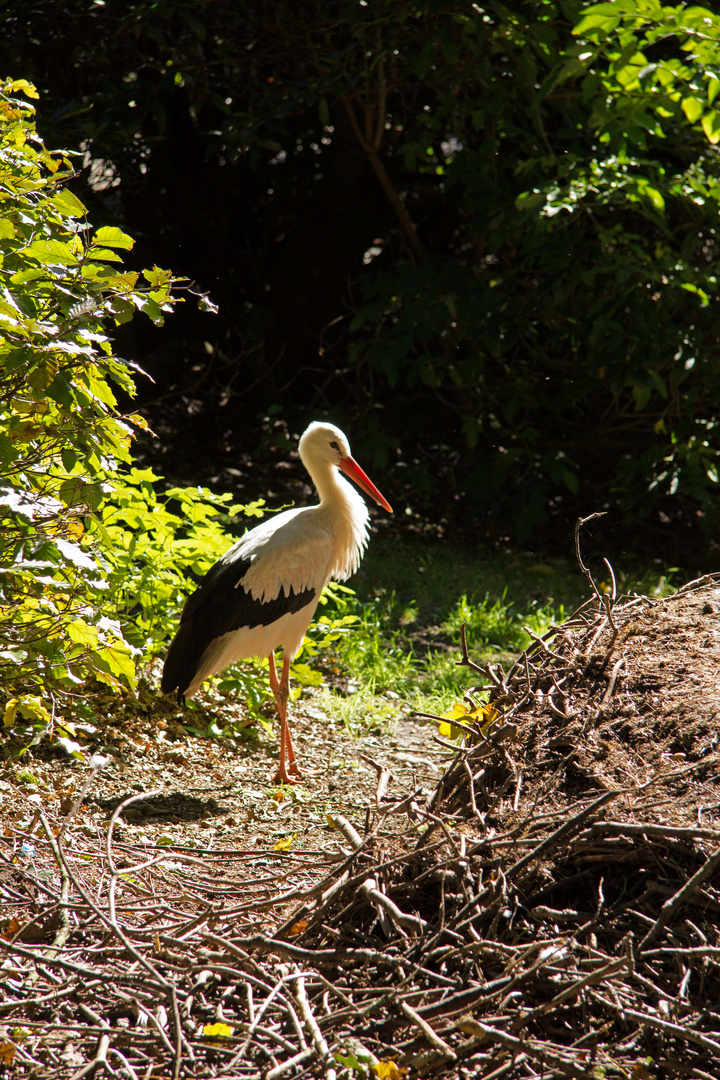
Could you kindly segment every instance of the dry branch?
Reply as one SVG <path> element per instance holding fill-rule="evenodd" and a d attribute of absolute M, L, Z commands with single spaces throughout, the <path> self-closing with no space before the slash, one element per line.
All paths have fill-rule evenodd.
<path fill-rule="evenodd" d="M 0 840 L 0 886 L 4 905 L 31 913 L 1 939 L 0 1041 L 12 1046 L 13 1077 L 50 1076 L 63 1080 L 100 1076 L 294 1080 L 304 1076 L 356 1080 L 380 1062 L 393 1062 L 414 1076 L 493 1080 L 611 1075 L 692 1076 L 720 1080 L 720 911 L 717 755 L 711 747 L 694 759 L 648 758 L 647 738 L 634 747 L 612 728 L 641 712 L 633 692 L 630 632 L 646 611 L 663 611 L 655 600 L 615 599 L 612 613 L 598 596 L 595 616 L 587 609 L 533 644 L 508 671 L 473 664 L 464 637 L 462 662 L 472 675 L 481 675 L 500 716 L 489 732 L 469 730 L 434 792 L 387 795 L 391 776 L 377 761 L 378 788 L 365 833 L 347 818 L 334 818 L 350 850 L 335 864 L 320 854 L 283 863 L 283 892 L 267 867 L 258 875 L 257 851 L 185 852 L 115 843 L 116 811 L 103 843 L 77 838 L 46 810 L 37 816 L 34 862 L 17 860 L 14 847 L 27 837 L 9 826 Z M 312 886 L 297 883 L 314 866 Z"/>

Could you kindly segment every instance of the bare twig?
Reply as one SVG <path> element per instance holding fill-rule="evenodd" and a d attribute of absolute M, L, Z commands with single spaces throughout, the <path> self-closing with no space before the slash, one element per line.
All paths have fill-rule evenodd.
<path fill-rule="evenodd" d="M 431 1026 L 405 1001 L 400 1001 L 400 1007 L 405 1016 L 421 1031 L 432 1046 L 442 1054 L 444 1058 L 453 1062 L 457 1060 L 457 1056 L 454 1050 L 441 1038 L 437 1034 Z"/>
<path fill-rule="evenodd" d="M 686 902 L 693 892 L 708 880 L 715 872 L 720 865 L 720 849 L 705 862 L 703 866 L 671 897 L 663 904 L 660 914 L 655 922 L 637 947 L 637 952 L 642 953 L 654 940 L 680 906 Z"/>

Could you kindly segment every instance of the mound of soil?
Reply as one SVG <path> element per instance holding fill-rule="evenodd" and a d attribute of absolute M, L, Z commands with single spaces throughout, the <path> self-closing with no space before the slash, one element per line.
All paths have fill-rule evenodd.
<path fill-rule="evenodd" d="M 459 748 L 406 719 L 389 745 L 378 732 L 359 745 L 333 731 L 310 709 L 296 720 L 300 750 L 320 776 L 298 792 L 268 790 L 269 748 L 256 743 L 219 744 L 186 735 L 174 715 L 139 711 L 103 731 L 118 764 L 103 770 L 89 789 L 71 791 L 65 762 L 32 762 L 37 789 L 28 795 L 17 767 L 5 767 L 2 855 L 4 997 L 0 999 L 0 1060 L 18 1076 L 79 1077 L 106 1070 L 123 1076 L 254 1077 L 540 1077 L 720 1077 L 720 782 L 718 775 L 720 584 L 714 576 L 691 584 L 666 601 L 637 596 L 615 604 L 598 597 L 555 632 L 534 643 L 507 672 L 465 661 L 497 711 L 472 724 Z"/>

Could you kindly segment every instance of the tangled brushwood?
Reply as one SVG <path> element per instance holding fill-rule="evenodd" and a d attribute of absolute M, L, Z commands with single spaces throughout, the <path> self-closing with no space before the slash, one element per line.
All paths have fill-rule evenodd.
<path fill-rule="evenodd" d="M 720 791 L 717 744 L 720 578 L 707 577 L 663 601 L 640 596 L 615 602 L 599 593 L 564 626 L 534 642 L 507 673 L 494 666 L 476 670 L 498 716 L 467 734 L 435 790 L 391 793 L 391 776 L 379 762 L 376 803 L 363 823 L 334 819 L 347 844 L 343 861 L 313 870 L 309 857 L 269 856 L 284 867 L 257 875 L 258 853 L 144 850 L 114 841 L 115 824 L 126 808 L 118 806 L 102 846 L 68 844 L 39 806 L 34 834 L 5 833 L 1 886 L 15 919 L 3 922 L 0 1063 L 13 1076 L 72 1078 L 107 1074 L 125 1077 L 328 1077 L 474 1077 L 493 1080 L 533 1077 L 720 1078 Z M 465 647 L 462 662 L 475 669 Z"/>

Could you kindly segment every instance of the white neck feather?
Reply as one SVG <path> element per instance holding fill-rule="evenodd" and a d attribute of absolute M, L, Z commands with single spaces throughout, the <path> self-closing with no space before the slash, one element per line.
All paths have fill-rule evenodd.
<path fill-rule="evenodd" d="M 318 476 L 311 472 L 311 476 L 320 497 L 319 511 L 326 518 L 335 538 L 334 556 L 332 564 L 329 568 L 329 577 L 342 581 L 356 571 L 368 541 L 369 513 L 364 500 L 356 490 L 341 474 L 335 466 L 326 466 L 318 471 Z"/>

